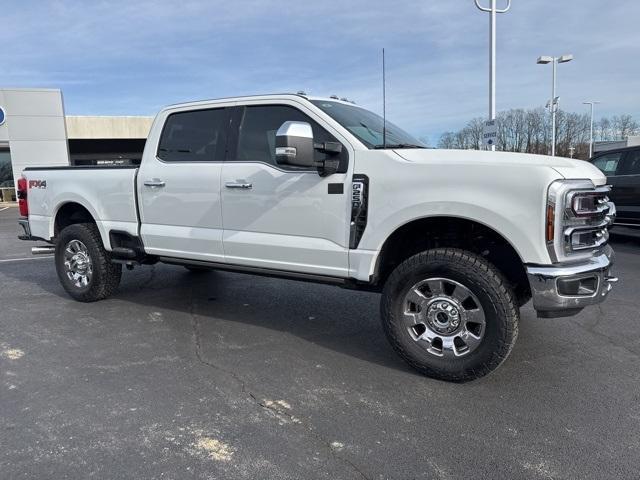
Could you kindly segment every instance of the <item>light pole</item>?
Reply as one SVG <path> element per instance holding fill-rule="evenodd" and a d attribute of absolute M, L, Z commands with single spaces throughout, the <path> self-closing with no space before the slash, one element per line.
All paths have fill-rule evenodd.
<path fill-rule="evenodd" d="M 496 114 L 496 103 L 495 98 L 496 88 L 495 84 L 496 70 L 496 19 L 497 13 L 506 13 L 510 8 L 511 4 L 511 0 L 507 0 L 507 6 L 502 9 L 497 9 L 497 0 L 490 0 L 490 7 L 484 7 L 480 5 L 479 0 L 474 0 L 477 8 L 482 11 L 490 13 L 490 41 L 489 64 L 489 120 L 495 120 Z M 491 144 L 491 150 L 495 152 L 495 144 Z"/>
<path fill-rule="evenodd" d="M 573 60 L 573 55 L 567 54 L 559 57 L 541 56 L 537 59 L 537 64 L 546 64 L 551 63 L 553 64 L 552 83 L 552 94 L 550 104 L 549 102 L 552 118 L 552 133 L 551 156 L 555 156 L 556 138 L 556 115 L 558 107 L 558 97 L 556 97 L 556 71 L 558 63 L 566 63 Z"/>
<path fill-rule="evenodd" d="M 593 131 L 594 109 L 594 105 L 601 103 L 602 102 L 596 101 L 586 101 L 588 102 L 583 102 L 583 104 L 588 105 L 590 105 L 590 134 L 589 153 L 589 157 L 590 159 L 593 155 Z"/>

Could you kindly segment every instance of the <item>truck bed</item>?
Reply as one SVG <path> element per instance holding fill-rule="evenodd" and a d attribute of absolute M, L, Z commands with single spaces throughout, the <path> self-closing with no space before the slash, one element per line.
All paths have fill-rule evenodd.
<path fill-rule="evenodd" d="M 136 180 L 138 167 L 134 165 L 120 165 L 96 166 L 29 167 L 25 169 L 23 175 L 27 180 L 28 187 L 29 221 L 32 236 L 49 240 L 55 236 L 55 217 L 61 208 L 70 208 L 70 204 L 79 205 L 88 211 L 96 221 L 106 248 L 110 250 L 109 231 L 114 230 L 126 232 L 132 235 L 138 235 L 138 218 L 136 194 Z"/>
<path fill-rule="evenodd" d="M 137 169 L 140 167 L 137 165 L 101 165 L 98 164 L 94 165 L 77 165 L 61 166 L 39 167 L 28 167 L 24 169 L 24 172 L 31 171 L 38 171 L 61 170 L 72 170 L 91 169 L 95 170 L 114 169 Z"/>

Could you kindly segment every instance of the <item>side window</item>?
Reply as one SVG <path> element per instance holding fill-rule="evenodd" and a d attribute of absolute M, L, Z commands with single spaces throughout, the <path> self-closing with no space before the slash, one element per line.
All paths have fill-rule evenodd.
<path fill-rule="evenodd" d="M 161 159 L 168 162 L 186 162 L 219 161 L 224 160 L 228 122 L 227 110 L 221 109 L 198 110 L 174 113 L 168 116 L 160 138 L 157 156 Z"/>
<path fill-rule="evenodd" d="M 276 165 L 275 156 L 275 144 L 276 132 L 285 121 L 300 121 L 309 123 L 312 128 L 315 142 L 338 141 L 316 122 L 300 111 L 293 107 L 281 105 L 262 105 L 260 106 L 249 106 L 245 107 L 240 121 L 238 133 L 238 140 L 235 160 L 242 161 L 264 162 L 269 164 Z M 325 160 L 328 155 L 315 151 L 316 160 Z M 342 152 L 346 157 L 346 150 Z"/>
<path fill-rule="evenodd" d="M 622 156 L 622 152 L 617 152 L 615 153 L 605 154 L 597 158 L 593 161 L 593 165 L 600 169 L 606 176 L 615 176 Z"/>
<path fill-rule="evenodd" d="M 622 162 L 622 165 L 617 175 L 640 175 L 640 149 L 636 150 L 628 151 L 625 157 Z"/>

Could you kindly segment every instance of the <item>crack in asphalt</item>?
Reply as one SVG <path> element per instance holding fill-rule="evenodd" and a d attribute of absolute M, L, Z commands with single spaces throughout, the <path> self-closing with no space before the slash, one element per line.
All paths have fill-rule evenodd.
<path fill-rule="evenodd" d="M 635 357 L 640 357 L 640 353 L 637 352 L 624 345 L 617 343 L 616 339 L 594 329 L 601 323 L 602 318 L 608 318 L 608 314 L 604 311 L 601 304 L 597 304 L 597 308 L 600 314 L 596 322 L 591 325 L 586 325 L 579 322 L 574 319 L 570 319 L 571 323 L 588 332 L 594 335 L 602 338 L 607 340 L 610 344 L 623 350 Z"/>
<path fill-rule="evenodd" d="M 202 352 L 200 329 L 200 324 L 197 319 L 194 292 L 192 287 L 190 298 L 190 312 L 196 358 L 201 364 L 217 370 L 231 377 L 240 387 L 243 394 L 254 404 L 258 407 L 278 416 L 288 416 L 293 423 L 304 427 L 306 434 L 310 435 L 328 451 L 331 457 L 349 466 L 357 475 L 366 480 L 371 480 L 357 465 L 348 459 L 338 454 L 335 449 L 331 447 L 331 442 L 316 432 L 312 427 L 302 420 L 292 415 L 277 408 L 273 405 L 268 405 L 263 401 L 259 400 L 252 390 L 248 388 L 246 381 L 241 378 L 238 374 L 232 371 L 211 362 L 203 357 Z"/>

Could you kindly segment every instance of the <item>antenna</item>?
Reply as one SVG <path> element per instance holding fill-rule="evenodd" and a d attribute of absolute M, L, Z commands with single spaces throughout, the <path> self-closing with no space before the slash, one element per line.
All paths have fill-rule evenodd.
<path fill-rule="evenodd" d="M 383 104 L 383 148 L 386 148 L 386 83 L 385 60 L 385 50 L 386 49 L 382 48 L 382 82 Z"/>

